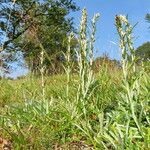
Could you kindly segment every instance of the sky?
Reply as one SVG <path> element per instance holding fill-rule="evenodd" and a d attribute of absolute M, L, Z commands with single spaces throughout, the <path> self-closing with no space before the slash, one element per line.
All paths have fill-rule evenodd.
<path fill-rule="evenodd" d="M 96 43 L 95 44 L 95 57 L 98 57 L 106 53 L 108 54 L 110 58 L 114 59 L 114 58 L 119 60 L 120 58 L 120 51 L 118 45 L 118 41 L 119 41 L 114 23 L 116 23 L 114 21 L 115 15 L 119 15 L 120 14 L 124 15 L 128 15 L 130 23 L 134 26 L 138 21 L 138 23 L 134 30 L 134 35 L 135 39 L 134 40 L 134 44 L 135 48 L 136 48 L 141 45 L 145 42 L 150 41 L 150 29 L 147 28 L 150 26 L 150 23 L 147 23 L 145 19 L 145 15 L 150 12 L 150 0 L 74 0 L 75 3 L 80 7 L 80 11 L 71 13 L 70 16 L 74 17 L 74 20 L 76 28 L 79 27 L 80 18 L 81 18 L 81 9 L 86 8 L 88 12 L 89 18 L 90 20 L 95 13 L 100 13 L 100 17 L 98 22 L 97 23 Z M 12 71 L 11 77 L 14 77 L 27 73 L 27 70 L 19 68 L 17 68 L 13 73 Z"/>

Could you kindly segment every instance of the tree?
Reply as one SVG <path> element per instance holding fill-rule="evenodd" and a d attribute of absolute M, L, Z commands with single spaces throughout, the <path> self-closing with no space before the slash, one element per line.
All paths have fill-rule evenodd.
<path fill-rule="evenodd" d="M 15 54 L 19 51 L 21 51 L 28 66 L 32 71 L 38 72 L 40 64 L 40 57 L 41 47 L 44 51 L 45 57 L 44 64 L 48 69 L 51 73 L 52 67 L 57 69 L 57 65 L 62 59 L 62 52 L 66 52 L 67 43 L 66 45 L 67 39 L 66 41 L 68 35 L 71 31 L 75 31 L 73 25 L 73 18 L 68 18 L 67 15 L 72 11 L 77 11 L 78 9 L 75 3 L 71 0 L 42 0 L 44 1 L 38 0 L 18 0 L 13 3 L 12 0 L 2 0 L 0 3 L 1 4 L 0 11 L 0 20 L 1 34 L 6 35 L 5 42 L 2 43 L 3 49 L 7 54 L 11 54 L 11 58 L 14 58 L 11 53 Z"/>
<path fill-rule="evenodd" d="M 146 17 L 145 18 L 147 22 L 150 22 L 150 14 L 146 14 Z"/>
<path fill-rule="evenodd" d="M 144 60 L 145 61 L 150 60 L 150 42 L 147 42 L 137 48 L 136 51 L 136 55 L 141 59 L 139 60 Z"/>

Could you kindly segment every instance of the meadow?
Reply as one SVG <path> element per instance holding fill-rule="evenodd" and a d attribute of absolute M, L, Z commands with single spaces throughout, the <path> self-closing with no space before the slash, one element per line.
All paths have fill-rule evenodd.
<path fill-rule="evenodd" d="M 6 139 L 11 139 L 11 145 L 5 146 L 9 149 L 22 150 L 100 150 L 146 150 L 150 149 L 150 82 L 149 77 L 150 73 L 149 68 L 149 64 L 141 61 L 137 63 L 138 58 L 136 57 L 133 45 L 132 32 L 134 28 L 130 24 L 125 16 L 120 15 L 115 17 L 116 26 L 120 40 L 120 48 L 122 51 L 121 67 L 118 69 L 111 69 L 104 63 L 95 74 L 92 67 L 94 59 L 93 56 L 96 27 L 96 22 L 100 14 L 95 15 L 91 23 L 92 29 L 91 34 L 87 36 L 87 13 L 84 8 L 81 20 L 79 38 L 79 49 L 77 52 L 77 64 L 76 73 L 72 73 L 72 69 L 73 63 L 70 59 L 70 46 L 71 40 L 74 35 L 71 33 L 68 38 L 68 49 L 66 54 L 64 54 L 67 62 L 63 65 L 65 73 L 60 75 L 45 76 L 44 71 L 44 66 L 41 66 L 41 75 L 37 77 L 31 74 L 23 78 L 14 80 L 2 79 L 0 81 L 0 136 Z M 41 64 L 43 60 L 43 48 L 41 54 Z"/>

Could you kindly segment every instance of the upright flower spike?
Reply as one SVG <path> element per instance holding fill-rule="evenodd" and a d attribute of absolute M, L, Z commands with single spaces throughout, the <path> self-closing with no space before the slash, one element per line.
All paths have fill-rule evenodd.
<path fill-rule="evenodd" d="M 87 34 L 87 11 L 88 10 L 84 9 L 82 11 L 82 16 L 80 24 L 80 45 L 81 49 L 80 47 L 81 54 L 81 58 L 84 58 L 85 59 L 87 55 L 87 38 L 86 40 Z"/>
<path fill-rule="evenodd" d="M 94 59 L 93 53 L 94 49 L 95 36 L 96 30 L 96 23 L 98 19 L 100 16 L 100 14 L 98 13 L 96 14 L 95 14 L 93 18 L 91 23 L 92 27 L 92 32 L 90 38 L 90 45 L 89 52 L 90 62 L 90 66 L 92 66 Z"/>
<path fill-rule="evenodd" d="M 115 18 L 117 30 L 120 38 L 120 47 L 122 51 L 122 61 L 123 79 L 123 87 L 125 90 L 126 91 L 125 96 L 126 97 L 124 100 L 125 104 L 123 104 L 127 106 L 125 109 L 129 112 L 127 113 L 131 113 L 131 117 L 130 120 L 132 117 L 138 129 L 140 134 L 143 136 L 142 130 L 140 125 L 140 121 L 137 119 L 139 118 L 137 114 L 136 106 L 138 99 L 138 95 L 140 94 L 136 92 L 139 91 L 139 77 L 136 68 L 136 61 L 135 50 L 133 46 L 133 41 L 132 32 L 133 28 L 130 24 L 125 16 L 121 15 L 120 16 L 116 16 L 116 18 Z"/>
<path fill-rule="evenodd" d="M 127 64 L 133 66 L 130 68 L 130 70 L 131 68 L 133 72 L 137 71 L 134 69 L 136 69 L 135 64 L 136 59 L 135 58 L 135 50 L 133 46 L 133 39 L 132 34 L 133 28 L 128 21 L 127 17 L 122 15 L 118 15 L 120 16 L 116 16 L 116 18 L 115 18 L 117 30 L 120 38 L 120 47 L 122 51 L 122 64 L 123 70 L 126 69 L 127 69 Z M 124 73 L 125 75 L 125 72 Z"/>
<path fill-rule="evenodd" d="M 86 9 L 83 9 L 82 12 L 82 16 L 80 24 L 80 29 L 78 41 L 79 45 L 79 50 L 77 51 L 78 65 L 79 80 L 79 85 L 78 89 L 77 100 L 82 106 L 83 113 L 86 117 L 87 110 L 86 112 L 86 107 L 88 104 L 88 100 L 90 99 L 91 93 L 94 91 L 90 89 L 91 85 L 94 83 L 94 79 L 92 67 L 91 68 L 93 61 L 93 49 L 94 49 L 93 45 L 95 41 L 95 37 L 96 27 L 96 22 L 99 16 L 99 14 L 97 14 L 93 17 L 91 25 L 92 25 L 92 31 L 90 35 L 87 34 L 88 30 L 87 25 L 87 13 Z"/>

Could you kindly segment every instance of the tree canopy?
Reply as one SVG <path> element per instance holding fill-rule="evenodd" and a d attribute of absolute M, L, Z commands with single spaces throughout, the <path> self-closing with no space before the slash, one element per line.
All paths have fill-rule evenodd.
<path fill-rule="evenodd" d="M 150 14 L 146 14 L 145 20 L 146 19 L 149 23 L 150 21 Z"/>
<path fill-rule="evenodd" d="M 136 52 L 137 56 L 141 57 L 139 58 L 145 61 L 150 60 L 150 42 L 147 42 L 137 48 Z"/>
<path fill-rule="evenodd" d="M 141 60 L 145 61 L 150 60 L 150 42 L 146 42 L 144 43 L 136 49 L 136 54 L 139 58 Z M 150 14 L 146 14 L 145 20 L 150 23 Z"/>
<path fill-rule="evenodd" d="M 73 18 L 68 17 L 68 14 L 72 11 L 76 11 L 79 9 L 73 1 L 74 0 L 42 0 L 44 1 L 38 0 L 19 0 L 12 2 L 12 0 L 2 0 L 0 3 L 1 4 L 0 9 L 0 28 L 1 28 L 0 32 L 5 37 L 5 41 L 1 43 L 2 48 L 1 53 L 7 54 L 7 58 L 9 56 L 9 60 L 13 60 L 12 54 L 15 54 L 19 51 L 21 51 L 26 62 L 29 68 L 33 71 L 37 71 L 40 64 L 40 59 L 39 57 L 41 49 L 41 45 L 44 50 L 45 54 L 44 65 L 49 66 L 49 70 L 51 70 L 52 66 L 51 64 L 53 63 L 55 69 L 58 66 L 56 65 L 61 59 L 62 55 L 61 51 L 65 52 L 67 47 L 66 40 L 69 33 L 75 30 L 73 26 Z M 8 59 L 4 60 L 8 61 Z"/>

